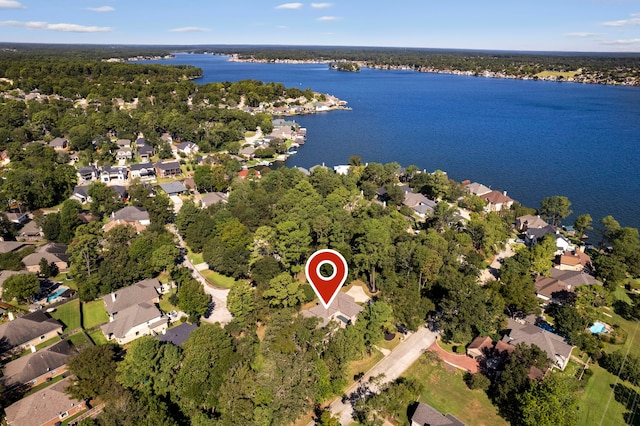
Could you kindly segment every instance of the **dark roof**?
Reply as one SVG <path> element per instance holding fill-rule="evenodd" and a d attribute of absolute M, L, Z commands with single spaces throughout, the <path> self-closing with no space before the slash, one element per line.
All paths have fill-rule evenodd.
<path fill-rule="evenodd" d="M 143 145 L 138 148 L 138 153 L 139 155 L 146 154 L 151 154 L 154 152 L 154 148 L 151 146 L 147 145 Z"/>
<path fill-rule="evenodd" d="M 77 195 L 84 197 L 82 198 L 87 198 L 88 196 L 88 186 L 75 186 L 73 192 L 73 194 L 79 194 Z"/>
<path fill-rule="evenodd" d="M 120 198 L 125 198 L 127 191 L 126 187 L 121 185 L 114 185 L 110 187 L 117 193 Z"/>
<path fill-rule="evenodd" d="M 156 336 L 156 338 L 163 342 L 171 343 L 177 346 L 181 346 L 188 338 L 193 331 L 198 327 L 193 324 L 184 323 L 172 328 L 167 330 L 165 334 Z"/>
<path fill-rule="evenodd" d="M 12 321 L 0 325 L 0 341 L 6 340 L 9 349 L 26 343 L 33 339 L 45 334 L 63 328 L 59 322 L 40 311 L 36 311 L 17 318 Z"/>
<path fill-rule="evenodd" d="M 182 182 L 178 181 L 171 181 L 173 182 L 164 183 L 159 185 L 164 192 L 170 195 L 173 194 L 185 192 L 187 191 L 187 189 L 183 184 Z"/>
<path fill-rule="evenodd" d="M 179 162 L 175 161 L 171 162 L 165 162 L 167 163 L 158 162 L 154 165 L 161 170 L 172 170 L 181 168 Z"/>
<path fill-rule="evenodd" d="M 141 208 L 134 206 L 127 206 L 113 213 L 111 220 L 136 221 L 149 220 L 149 215 L 147 211 Z"/>
<path fill-rule="evenodd" d="M 24 384 L 49 372 L 57 369 L 65 365 L 73 352 L 71 344 L 67 340 L 62 340 L 54 345 L 40 350 L 17 359 L 6 364 L 3 370 L 3 384 L 7 387 Z"/>
<path fill-rule="evenodd" d="M 526 232 L 527 237 L 531 239 L 532 238 L 540 239 L 548 234 L 556 234 L 556 230 L 553 226 L 549 225 L 539 228 L 528 228 Z"/>
<path fill-rule="evenodd" d="M 465 424 L 450 414 L 444 415 L 426 403 L 419 402 L 411 418 L 412 424 L 416 424 L 422 426 L 465 426 Z"/>

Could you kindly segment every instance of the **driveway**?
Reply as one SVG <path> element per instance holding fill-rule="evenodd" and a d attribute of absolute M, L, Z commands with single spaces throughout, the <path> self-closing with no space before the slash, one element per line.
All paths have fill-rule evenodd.
<path fill-rule="evenodd" d="M 497 254 L 493 259 L 489 267 L 481 272 L 480 279 L 481 283 L 484 284 L 488 282 L 489 280 L 498 278 L 502 260 L 515 255 L 515 253 L 511 245 L 515 243 L 515 239 L 509 239 L 506 244 L 504 249 Z"/>
<path fill-rule="evenodd" d="M 174 206 L 174 211 L 177 215 L 178 214 L 183 204 L 183 202 L 180 196 L 175 195 L 171 195 L 170 198 Z"/>
<path fill-rule="evenodd" d="M 380 384 L 384 384 L 392 381 L 398 378 L 403 373 L 420 357 L 424 350 L 428 348 L 436 341 L 437 333 L 431 331 L 425 327 L 421 327 L 419 330 L 409 336 L 364 375 L 362 379 L 354 384 L 345 391 L 346 396 L 354 393 L 358 388 L 361 382 L 368 382 L 369 378 L 384 374 Z M 344 426 L 353 423 L 353 410 L 350 402 L 343 403 L 341 399 L 336 399 L 330 406 L 330 411 L 340 419 L 340 424 Z"/>
<path fill-rule="evenodd" d="M 220 289 L 210 286 L 200 272 L 189 259 L 188 256 L 184 256 L 184 259 L 182 265 L 187 268 L 190 269 L 193 277 L 202 284 L 204 291 L 211 296 L 214 308 L 212 313 L 207 317 L 202 317 L 201 320 L 206 322 L 213 323 L 219 322 L 222 326 L 228 323 L 232 320 L 232 316 L 228 310 L 226 301 L 230 289 Z M 184 248 L 185 246 L 184 242 L 174 225 L 170 224 L 168 228 L 178 239 L 180 247 Z"/>

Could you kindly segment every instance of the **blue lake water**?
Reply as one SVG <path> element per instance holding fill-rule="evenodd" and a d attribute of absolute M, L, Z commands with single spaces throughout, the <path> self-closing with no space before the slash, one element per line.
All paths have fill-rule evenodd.
<path fill-rule="evenodd" d="M 610 213 L 624 226 L 640 227 L 640 88 L 484 78 L 410 72 L 364 69 L 359 73 L 331 72 L 325 64 L 263 64 L 228 62 L 224 56 L 179 54 L 174 58 L 155 62 L 171 64 L 190 64 L 203 69 L 203 76 L 197 83 L 250 79 L 281 82 L 287 86 L 329 93 L 347 101 L 353 111 L 337 111 L 294 118 L 308 130 L 307 143 L 287 161 L 289 166 L 309 167 L 323 162 L 332 165 L 347 163 L 351 155 L 360 155 L 364 160 L 385 163 L 395 161 L 404 166 L 412 164 L 429 171 L 441 168 L 456 180 L 478 181 L 495 189 L 506 190 L 511 197 L 528 206 L 537 207 L 542 198 L 553 195 L 565 195 L 571 200 L 574 213 L 567 223 L 578 214 L 590 213 L 596 222 Z"/>

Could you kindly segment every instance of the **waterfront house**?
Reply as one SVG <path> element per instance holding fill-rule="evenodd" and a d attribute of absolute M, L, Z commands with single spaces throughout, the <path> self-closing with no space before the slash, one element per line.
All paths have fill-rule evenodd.
<path fill-rule="evenodd" d="M 35 312 L 27 314 L 0 325 L 0 341 L 4 342 L 0 350 L 0 357 L 16 354 L 28 349 L 35 353 L 37 345 L 62 334 L 62 325 L 56 320 L 50 317 L 40 310 Z"/>
<path fill-rule="evenodd" d="M 513 204 L 514 200 L 506 195 L 506 191 L 502 192 L 495 190 L 490 192 L 479 196 L 484 199 L 487 203 L 485 210 L 489 212 L 498 212 L 510 209 Z"/>
<path fill-rule="evenodd" d="M 140 232 L 150 225 L 150 220 L 148 212 L 141 208 L 134 206 L 127 206 L 113 213 L 108 223 L 103 226 L 104 232 L 107 232 L 117 226 L 126 225 L 133 226 L 137 232 Z"/>
<path fill-rule="evenodd" d="M 569 270 L 576 271 L 591 270 L 592 268 L 591 260 L 590 256 L 583 252 L 579 250 L 566 250 L 561 254 L 556 257 L 555 263 L 555 267 L 561 270 Z"/>
<path fill-rule="evenodd" d="M 169 177 L 181 175 L 182 173 L 179 162 L 174 161 L 172 162 L 164 162 L 166 163 L 158 162 L 155 164 L 156 174 L 159 178 Z"/>
<path fill-rule="evenodd" d="M 6 417 L 6 422 L 8 426 L 50 426 L 59 425 L 65 420 L 77 414 L 86 409 L 86 403 L 72 398 L 65 391 L 70 384 L 70 379 L 67 378 L 26 397 L 5 408 Z"/>
<path fill-rule="evenodd" d="M 155 305 L 159 302 L 159 294 L 162 286 L 157 279 L 147 279 L 104 296 L 103 299 L 110 322 L 100 327 L 107 340 L 115 340 L 120 344 L 125 344 L 141 336 L 146 335 L 160 334 L 166 332 L 168 321 Z"/>
<path fill-rule="evenodd" d="M 529 215 L 524 215 L 516 218 L 516 229 L 520 232 L 525 232 L 529 229 L 535 229 L 544 228 L 550 225 L 539 216 Z"/>
<path fill-rule="evenodd" d="M 479 196 L 482 196 L 487 194 L 491 192 L 490 188 L 482 184 L 477 182 L 473 182 L 466 185 L 465 186 L 469 193 Z"/>

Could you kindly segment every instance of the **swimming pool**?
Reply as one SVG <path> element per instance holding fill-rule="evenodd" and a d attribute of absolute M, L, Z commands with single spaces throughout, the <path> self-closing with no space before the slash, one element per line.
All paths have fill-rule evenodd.
<path fill-rule="evenodd" d="M 589 329 L 592 334 L 599 334 L 605 332 L 606 332 L 606 328 L 605 324 L 599 322 L 595 322 Z"/>
<path fill-rule="evenodd" d="M 52 294 L 47 297 L 47 303 L 50 303 L 56 299 L 68 289 L 67 287 L 60 287 L 56 292 Z"/>

